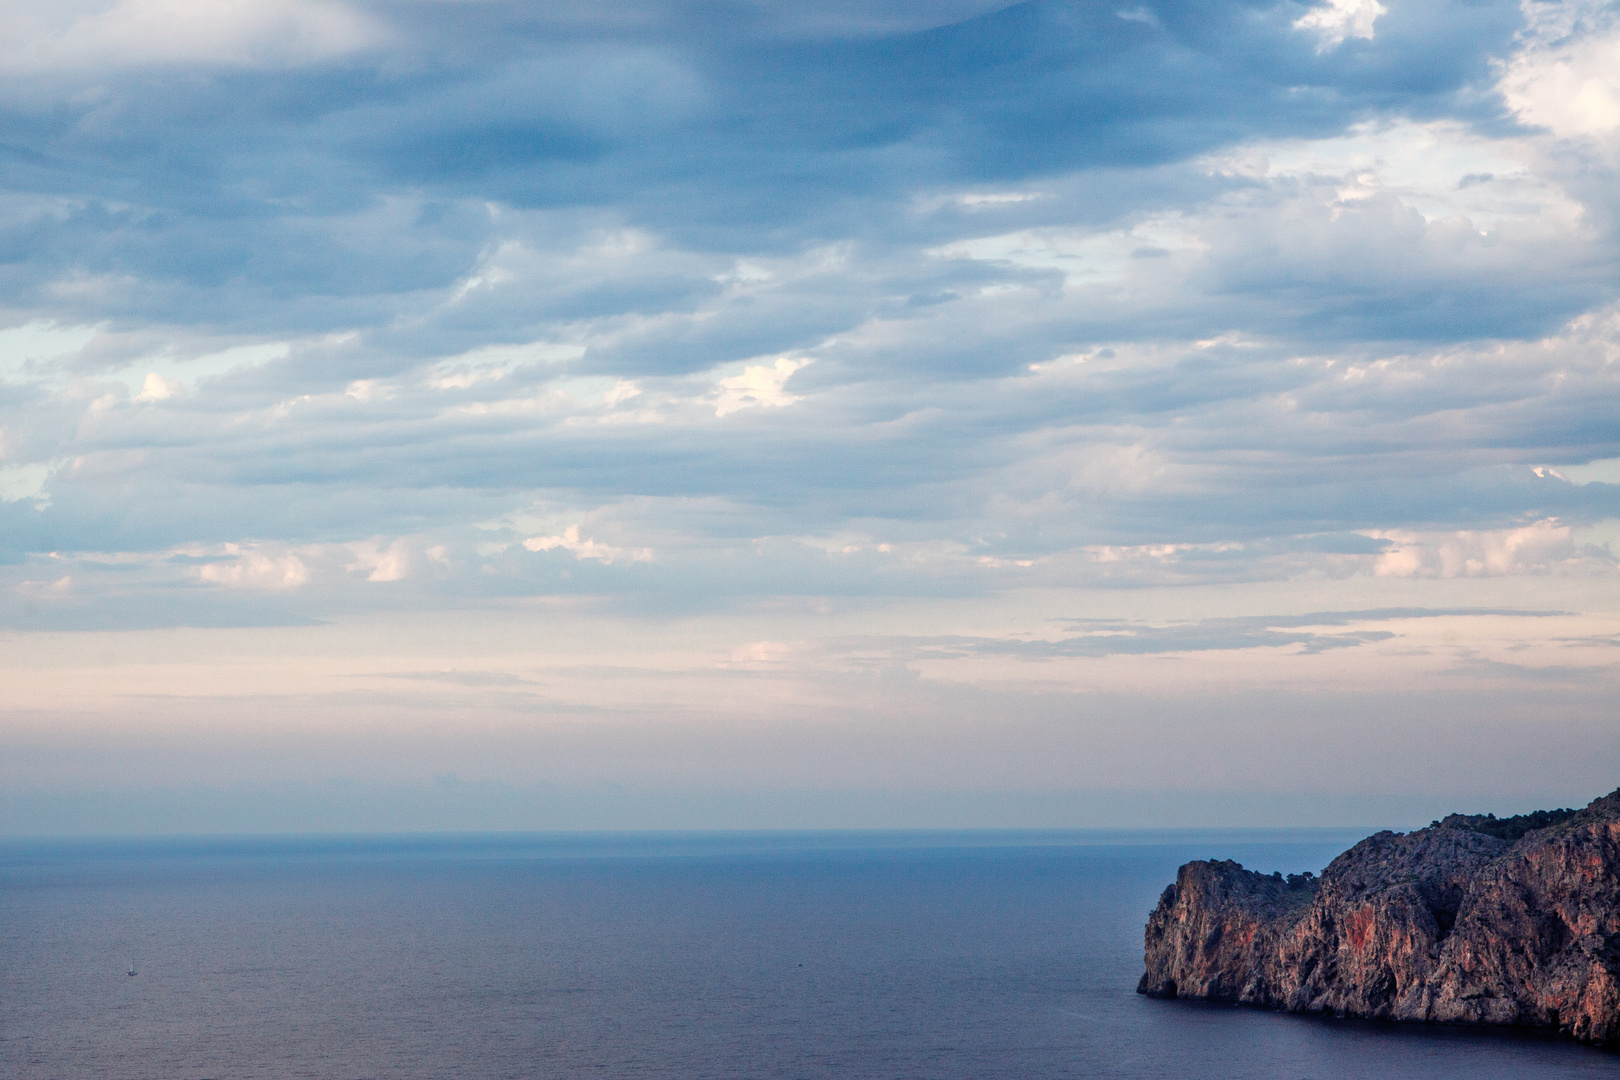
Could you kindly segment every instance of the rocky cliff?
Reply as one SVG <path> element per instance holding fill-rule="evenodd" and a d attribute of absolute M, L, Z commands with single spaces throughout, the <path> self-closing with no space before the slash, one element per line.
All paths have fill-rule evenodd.
<path fill-rule="evenodd" d="M 1555 1029 L 1584 1042 L 1620 1044 L 1620 790 L 1580 810 L 1544 811 L 1513 818 L 1454 815 L 1413 833 L 1378 832 L 1336 858 L 1321 875 L 1264 876 L 1225 860 L 1187 863 L 1163 894 L 1146 928 L 1146 969 L 1137 992 L 1159 997 L 1184 997 L 1241 1002 L 1293 1011 L 1435 1023 L 1510 1025 Z"/>

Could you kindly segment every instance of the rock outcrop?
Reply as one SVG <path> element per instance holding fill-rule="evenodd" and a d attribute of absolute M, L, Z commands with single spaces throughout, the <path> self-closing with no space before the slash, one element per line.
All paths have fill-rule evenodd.
<path fill-rule="evenodd" d="M 1380 832 L 1337 857 L 1317 879 L 1311 875 L 1261 875 L 1228 860 L 1186 863 L 1162 896 L 1146 928 L 1146 969 L 1137 992 L 1159 997 L 1183 997 L 1248 1003 L 1299 1012 L 1435 1023 L 1510 1025 L 1556 1030 L 1584 1042 L 1620 1045 L 1620 790 L 1580 810 L 1544 811 L 1513 818 L 1454 815 L 1413 833 Z"/>

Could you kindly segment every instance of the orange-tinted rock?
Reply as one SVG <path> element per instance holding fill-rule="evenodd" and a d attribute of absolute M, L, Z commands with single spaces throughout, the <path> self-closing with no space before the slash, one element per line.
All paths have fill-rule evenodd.
<path fill-rule="evenodd" d="M 1228 860 L 1187 863 L 1161 898 L 1146 929 L 1146 970 L 1137 990 L 1148 995 L 1243 1002 L 1293 1011 L 1413 1021 L 1555 1028 L 1583 1042 L 1620 1044 L 1620 797 L 1620 790 L 1579 811 L 1548 812 L 1511 819 L 1455 816 L 1410 834 L 1385 832 L 1370 836 L 1333 861 L 1320 878 L 1263 876 Z"/>

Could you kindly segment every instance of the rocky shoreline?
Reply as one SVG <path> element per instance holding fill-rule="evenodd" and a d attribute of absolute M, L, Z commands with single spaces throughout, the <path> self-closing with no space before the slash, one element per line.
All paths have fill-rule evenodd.
<path fill-rule="evenodd" d="M 1380 832 L 1338 856 L 1321 875 L 1261 875 L 1228 860 L 1184 864 L 1149 919 L 1145 935 L 1145 972 L 1137 989 L 1148 996 L 1238 1002 L 1291 1011 L 1416 1022 L 1510 1026 L 1552 1030 L 1590 1044 L 1620 1045 L 1620 794 L 1620 789 L 1580 810 L 1544 811 L 1501 820 L 1489 815 L 1453 815 L 1411 833 Z"/>

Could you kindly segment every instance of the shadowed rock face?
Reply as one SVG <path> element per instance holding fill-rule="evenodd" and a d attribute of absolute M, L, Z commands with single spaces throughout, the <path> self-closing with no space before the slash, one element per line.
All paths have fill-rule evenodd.
<path fill-rule="evenodd" d="M 1159 997 L 1187 997 L 1248 1003 L 1294 1011 L 1412 1021 L 1554 1028 L 1583 1042 L 1620 1044 L 1620 790 L 1578 811 L 1555 811 L 1504 819 L 1455 815 L 1408 835 L 1382 831 L 1335 858 L 1320 878 L 1256 874 L 1229 860 L 1186 863 L 1162 896 L 1145 929 L 1146 969 L 1137 992 Z"/>

